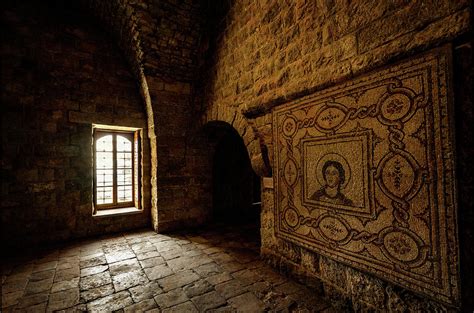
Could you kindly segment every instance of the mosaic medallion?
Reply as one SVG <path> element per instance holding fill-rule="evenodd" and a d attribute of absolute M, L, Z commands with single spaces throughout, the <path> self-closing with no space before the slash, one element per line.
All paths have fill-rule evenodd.
<path fill-rule="evenodd" d="M 426 54 L 275 108 L 273 112 L 273 121 L 275 156 L 276 215 L 275 232 L 277 236 L 354 267 L 368 272 L 411 290 L 451 305 L 457 305 L 459 293 L 457 228 L 456 220 L 452 122 L 450 89 L 450 49 L 445 48 L 432 51 Z"/>

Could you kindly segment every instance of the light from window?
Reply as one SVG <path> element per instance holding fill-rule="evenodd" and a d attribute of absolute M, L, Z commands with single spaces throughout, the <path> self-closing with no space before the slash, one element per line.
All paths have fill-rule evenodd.
<path fill-rule="evenodd" d="M 108 208 L 115 208 L 133 206 L 138 207 L 139 199 L 139 156 L 139 140 L 138 131 L 129 132 L 102 130 L 96 129 L 94 134 L 95 158 L 95 204 L 97 209 Z"/>

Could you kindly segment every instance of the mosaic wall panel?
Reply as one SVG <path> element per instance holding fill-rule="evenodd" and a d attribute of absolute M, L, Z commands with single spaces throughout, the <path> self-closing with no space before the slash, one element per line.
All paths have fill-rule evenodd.
<path fill-rule="evenodd" d="M 275 108 L 273 112 L 273 126 L 275 147 L 276 213 L 275 231 L 277 236 L 344 263 L 445 303 L 457 305 L 458 299 L 458 251 L 456 221 L 452 122 L 449 72 L 450 68 L 449 47 L 432 51 L 426 54 Z"/>

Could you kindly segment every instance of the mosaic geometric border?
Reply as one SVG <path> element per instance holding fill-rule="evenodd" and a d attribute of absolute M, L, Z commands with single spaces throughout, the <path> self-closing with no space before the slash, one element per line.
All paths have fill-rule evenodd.
<path fill-rule="evenodd" d="M 454 170 L 453 123 L 451 87 L 451 46 L 446 46 L 316 93 L 272 109 L 275 165 L 275 232 L 276 236 L 319 253 L 446 304 L 457 306 L 459 302 L 458 250 Z"/>

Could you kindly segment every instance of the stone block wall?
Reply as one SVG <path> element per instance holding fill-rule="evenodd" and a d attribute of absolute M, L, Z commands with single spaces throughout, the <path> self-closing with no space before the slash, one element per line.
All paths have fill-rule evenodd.
<path fill-rule="evenodd" d="M 454 54 L 454 60 L 461 63 L 454 74 L 459 80 L 456 88 L 473 91 L 469 82 L 472 76 L 466 51 L 471 51 L 469 40 L 472 30 L 471 4 L 467 1 L 348 1 L 344 0 L 324 1 L 237 1 L 232 2 L 222 19 L 216 21 L 218 31 L 214 42 L 216 49 L 206 63 L 207 80 L 204 89 L 204 121 L 221 120 L 233 125 L 245 139 L 250 156 L 256 148 L 268 151 L 269 164 L 273 166 L 273 154 L 271 112 L 272 108 L 382 66 L 389 65 L 398 60 L 446 43 L 453 43 L 453 51 L 464 51 Z M 289 272 L 305 281 L 322 281 L 325 294 L 339 310 L 427 311 L 452 309 L 401 288 L 285 241 L 274 237 L 274 190 L 267 185 L 262 194 L 262 215 L 261 219 L 262 255 L 283 271 Z M 460 232 L 462 256 L 461 263 L 462 272 L 472 278 L 466 268 L 473 256 L 467 242 L 473 237 L 470 227 L 466 225 Z M 463 311 L 473 306 L 467 290 L 472 279 L 467 277 L 462 281 Z M 472 102 L 465 92 L 455 89 L 456 107 L 467 107 Z M 457 116 L 457 131 L 465 131 L 464 125 L 472 122 L 472 115 Z M 459 177 L 463 190 L 472 190 L 472 175 L 467 173 Z M 470 201 L 463 195 L 460 209 L 470 222 L 461 222 L 465 225 L 474 221 L 465 206 Z M 459 152 L 458 164 L 466 164 L 468 152 L 466 146 L 462 145 L 457 147 Z M 251 142 L 258 142 L 258 147 L 252 146 Z M 469 72 L 461 78 L 461 71 Z"/>
<path fill-rule="evenodd" d="M 190 83 L 176 81 L 148 76 L 148 84 L 154 110 L 153 116 L 155 121 L 156 145 L 156 189 L 156 214 L 152 218 L 153 227 L 160 232 L 191 226 L 197 226 L 205 222 L 209 216 L 211 199 L 209 190 L 210 182 L 209 158 L 210 158 L 207 141 L 201 141 L 202 134 L 196 134 L 195 128 L 196 120 L 192 106 L 193 100 Z"/>
<path fill-rule="evenodd" d="M 56 76 L 50 80 L 25 74 L 12 80 L 20 89 L 32 81 L 39 85 L 24 94 L 24 90 L 5 87 L 5 103 L 17 103 L 19 98 L 29 96 L 32 102 L 29 108 L 34 116 L 39 109 L 37 93 L 42 94 L 41 101 L 46 102 L 45 110 L 57 110 L 58 122 L 68 126 L 49 131 L 65 138 L 63 142 L 52 143 L 47 153 L 54 150 L 57 144 L 70 145 L 70 131 L 82 141 L 72 148 L 81 153 L 84 197 L 88 199 L 76 204 L 67 214 L 60 210 L 33 216 L 25 213 L 24 220 L 35 224 L 38 219 L 48 223 L 50 217 L 56 217 L 66 214 L 72 222 L 63 236 L 51 233 L 49 238 L 55 241 L 80 235 L 100 233 L 99 229 L 110 231 L 126 229 L 130 225 L 149 226 L 148 220 L 151 215 L 151 224 L 156 230 L 167 231 L 189 225 L 194 226 L 201 224 L 207 219 L 212 201 L 210 190 L 210 159 L 208 143 L 197 129 L 196 100 L 194 81 L 197 68 L 202 17 L 200 3 L 189 1 L 167 1 L 109 2 L 89 0 L 73 1 L 66 5 L 60 1 L 49 0 L 42 6 L 29 0 L 22 6 L 9 4 L 4 18 L 10 28 L 11 35 L 5 43 L 2 55 L 16 61 L 5 66 L 5 79 L 10 79 L 24 58 L 17 50 L 34 50 L 39 47 L 45 48 L 41 55 L 32 55 L 36 63 L 41 63 L 46 71 L 54 71 Z M 90 123 L 117 124 L 144 128 L 144 136 L 148 138 L 142 151 L 147 151 L 143 178 L 144 202 L 151 205 L 143 216 L 90 220 L 88 213 L 91 199 L 90 172 L 84 169 L 90 164 L 82 159 L 90 159 Z M 16 206 L 23 206 L 14 201 L 16 186 L 21 185 L 22 179 L 16 175 L 16 167 L 5 167 L 8 178 L 4 184 L 5 212 L 2 216 L 5 222 L 10 221 Z M 50 191 L 54 199 L 61 189 L 51 182 Z M 17 148 L 4 158 L 6 163 L 20 153 Z M 23 125 L 10 128 L 9 133 L 24 132 Z M 53 84 L 57 92 L 38 92 L 37 89 L 48 89 Z M 39 165 L 35 163 L 22 166 L 36 171 Z M 84 222 L 79 226 L 75 226 L 79 215 Z M 13 40 L 16 33 L 21 33 L 24 38 Z M 34 9 L 42 14 L 32 17 Z M 4 112 L 9 112 L 12 105 L 8 104 Z M 39 236 L 37 241 L 45 241 L 45 236 Z M 65 203 L 54 200 L 59 207 Z M 8 150 L 6 138 L 3 145 Z M 77 205 L 83 206 L 77 213 Z M 5 123 L 5 129 L 12 125 Z M 30 127 L 25 121 L 24 128 Z M 8 116 L 17 114 L 11 111 Z M 61 221 L 57 225 L 66 225 Z"/>
<path fill-rule="evenodd" d="M 2 46 L 1 50 L 2 70 L 2 182 L 1 231 L 2 245 L 18 246 L 23 243 L 46 242 L 119 231 L 150 225 L 150 157 L 145 109 L 138 87 L 124 58 L 107 33 L 84 15 L 80 8 L 57 2 L 58 7 L 42 6 L 38 3 L 8 4 L 2 11 Z M 92 216 L 92 123 L 110 124 L 143 128 L 143 200 L 144 212 L 136 215 L 96 218 Z"/>
<path fill-rule="evenodd" d="M 235 1 L 223 19 L 216 25 L 220 30 L 217 36 L 216 50 L 210 63 L 214 67 L 208 72 L 209 82 L 206 94 L 208 104 L 226 107 L 238 107 L 249 113 L 266 111 L 273 105 L 284 102 L 290 98 L 334 83 L 377 67 L 400 55 L 410 55 L 427 47 L 454 39 L 468 30 L 470 21 L 469 1 L 360 1 L 332 0 L 308 2 L 262 1 L 255 2 Z"/>
<path fill-rule="evenodd" d="M 150 98 L 151 112 L 148 117 L 148 122 L 152 121 L 155 145 L 152 156 L 152 191 L 153 197 L 152 224 L 155 230 L 162 232 L 189 226 L 198 226 L 208 219 L 211 201 L 209 189 L 209 171 L 205 170 L 209 159 L 209 151 L 206 143 L 201 141 L 202 134 L 198 134 L 196 107 L 198 103 L 194 84 L 198 66 L 198 46 L 201 35 L 202 16 L 199 2 L 187 1 L 142 1 L 128 4 L 134 10 L 140 30 L 141 42 L 143 53 L 143 69 Z"/>

